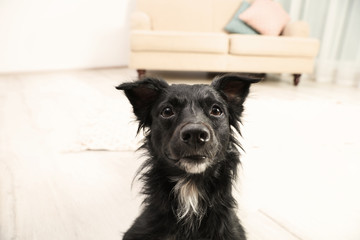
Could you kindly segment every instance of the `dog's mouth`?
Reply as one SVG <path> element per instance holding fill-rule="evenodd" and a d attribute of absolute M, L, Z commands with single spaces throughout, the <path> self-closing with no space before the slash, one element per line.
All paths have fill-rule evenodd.
<path fill-rule="evenodd" d="M 192 174 L 198 174 L 202 173 L 211 165 L 211 161 L 209 159 L 206 155 L 185 155 L 176 159 L 170 157 L 166 154 L 168 158 L 174 162 L 176 166 L 182 169 L 186 172 Z"/>
<path fill-rule="evenodd" d="M 206 160 L 208 158 L 204 155 L 190 155 L 182 157 L 181 156 L 181 160 L 190 161 L 200 163 Z"/>
<path fill-rule="evenodd" d="M 177 161 L 176 165 L 178 166 L 186 172 L 192 174 L 198 174 L 202 173 L 207 169 L 210 164 L 209 158 L 207 156 L 203 155 L 187 155 L 182 157 Z"/>

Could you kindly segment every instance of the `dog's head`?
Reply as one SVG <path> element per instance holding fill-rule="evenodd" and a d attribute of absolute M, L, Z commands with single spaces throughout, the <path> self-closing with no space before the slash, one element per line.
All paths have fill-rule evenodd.
<path fill-rule="evenodd" d="M 225 153 L 237 143 L 233 136 L 231 126 L 238 131 L 240 118 L 243 111 L 243 104 L 249 92 L 249 88 L 251 84 L 259 81 L 260 79 L 228 74 L 214 79 L 211 85 L 169 85 L 163 80 L 151 78 L 146 78 L 142 80 L 119 85 L 116 89 L 123 90 L 131 103 L 139 124 L 139 130 L 142 128 L 150 130 L 147 140 L 147 146 L 156 158 L 164 160 L 170 165 L 190 174 L 199 174 L 220 162 L 225 160 Z"/>

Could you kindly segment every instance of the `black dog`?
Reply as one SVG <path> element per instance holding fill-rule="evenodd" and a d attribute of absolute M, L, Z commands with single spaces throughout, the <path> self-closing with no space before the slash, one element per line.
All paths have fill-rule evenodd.
<path fill-rule="evenodd" d="M 142 148 L 148 152 L 149 157 L 140 170 L 141 174 L 140 178 L 144 184 L 142 192 L 145 196 L 143 212 L 135 221 L 131 228 L 125 234 L 123 240 L 197 240 L 201 239 L 216 240 L 246 240 L 245 233 L 235 212 L 236 202 L 232 195 L 232 184 L 237 174 L 237 167 L 239 163 L 238 141 L 234 137 L 234 131 L 239 131 L 239 125 L 240 117 L 243 111 L 243 104 L 249 92 L 250 84 L 260 81 L 257 79 L 233 75 L 226 75 L 214 79 L 211 85 L 169 85 L 163 80 L 148 78 L 138 81 L 119 85 L 116 89 L 123 90 L 131 103 L 139 124 L 139 130 L 144 129 L 147 135 Z"/>

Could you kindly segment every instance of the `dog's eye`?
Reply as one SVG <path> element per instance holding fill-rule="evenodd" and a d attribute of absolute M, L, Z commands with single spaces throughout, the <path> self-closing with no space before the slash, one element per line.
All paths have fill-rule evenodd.
<path fill-rule="evenodd" d="M 211 110 L 210 114 L 214 116 L 221 116 L 223 112 L 222 112 L 221 108 L 216 105 L 214 105 Z"/>
<path fill-rule="evenodd" d="M 171 107 L 166 107 L 162 110 L 161 115 L 162 117 L 167 118 L 168 118 L 174 115 L 174 113 Z"/>

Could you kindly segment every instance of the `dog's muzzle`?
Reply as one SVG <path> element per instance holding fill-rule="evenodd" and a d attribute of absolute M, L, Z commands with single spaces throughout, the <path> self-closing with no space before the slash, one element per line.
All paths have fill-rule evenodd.
<path fill-rule="evenodd" d="M 170 155 L 171 159 L 177 159 L 175 164 L 184 170 L 189 173 L 199 173 L 204 172 L 210 164 L 214 154 L 213 151 L 214 150 L 213 143 L 214 143 L 213 134 L 210 129 L 206 124 L 202 123 L 187 123 L 181 127 L 177 133 L 172 140 Z"/>

